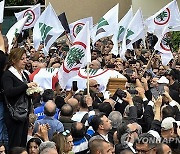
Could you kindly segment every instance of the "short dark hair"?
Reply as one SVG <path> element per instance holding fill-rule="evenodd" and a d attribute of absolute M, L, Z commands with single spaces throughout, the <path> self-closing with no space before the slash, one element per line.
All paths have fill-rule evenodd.
<path fill-rule="evenodd" d="M 99 56 L 101 53 L 101 51 L 97 49 L 93 49 L 92 48 L 91 53 L 94 52 L 96 52 Z"/>
<path fill-rule="evenodd" d="M 71 105 L 69 104 L 64 104 L 61 108 L 61 115 L 64 116 L 72 116 L 73 114 L 73 109 Z"/>
<path fill-rule="evenodd" d="M 20 154 L 25 151 L 27 150 L 23 147 L 12 147 L 14 148 L 10 149 L 9 154 Z"/>
<path fill-rule="evenodd" d="M 51 89 L 46 89 L 42 95 L 42 99 L 45 103 L 46 102 L 49 100 L 53 100 L 54 96 L 54 91 Z"/>
<path fill-rule="evenodd" d="M 104 103 L 100 103 L 99 106 L 99 111 L 105 113 L 105 114 L 108 118 L 109 115 L 112 111 L 112 107 L 109 102 L 102 102 Z"/>
<path fill-rule="evenodd" d="M 130 131 L 130 130 L 127 125 L 127 123 L 125 123 L 121 125 L 117 128 L 117 137 L 120 142 L 121 140 L 122 135 L 126 134 L 124 133 L 129 133 Z"/>
<path fill-rule="evenodd" d="M 71 132 L 73 139 L 73 140 L 77 140 L 81 139 L 85 136 L 86 132 L 86 128 L 84 124 L 79 122 L 74 122 L 71 127 Z M 77 125 L 81 125 L 81 127 L 77 127 Z"/>
<path fill-rule="evenodd" d="M 173 107 L 169 105 L 165 106 L 162 110 L 162 119 L 164 119 L 168 117 L 174 117 L 175 116 L 175 112 Z"/>
<path fill-rule="evenodd" d="M 104 122 L 100 119 L 104 116 L 105 116 L 105 114 L 101 112 L 97 115 L 94 115 L 90 123 L 90 124 L 93 128 L 93 129 L 96 133 L 99 127 L 99 125 L 100 125 Z"/>
<path fill-rule="evenodd" d="M 87 103 L 86 105 L 86 101 L 84 95 L 83 95 L 80 100 L 80 107 L 84 108 L 88 108 Z"/>
<path fill-rule="evenodd" d="M 89 142 L 89 144 L 90 154 L 93 154 L 97 152 L 97 150 L 98 150 L 102 151 L 104 147 L 102 146 L 104 142 L 105 143 L 110 143 L 106 141 L 101 139 L 94 139 L 93 141 Z"/>

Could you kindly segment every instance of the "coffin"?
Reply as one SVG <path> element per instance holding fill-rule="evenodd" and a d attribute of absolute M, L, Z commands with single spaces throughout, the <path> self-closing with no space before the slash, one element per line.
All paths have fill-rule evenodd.
<path fill-rule="evenodd" d="M 110 91 L 111 95 L 113 95 L 117 89 L 118 88 L 123 89 L 121 90 L 125 90 L 125 84 L 127 80 L 126 78 L 110 78 L 107 86 L 107 91 Z"/>

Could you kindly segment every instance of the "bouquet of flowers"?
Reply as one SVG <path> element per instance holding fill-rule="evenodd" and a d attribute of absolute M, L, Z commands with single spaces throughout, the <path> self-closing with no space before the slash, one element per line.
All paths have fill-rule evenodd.
<path fill-rule="evenodd" d="M 26 92 L 27 95 L 33 95 L 35 93 L 39 93 L 40 95 L 44 92 L 43 88 L 42 88 L 38 86 L 34 87 L 32 87 L 27 89 Z"/>

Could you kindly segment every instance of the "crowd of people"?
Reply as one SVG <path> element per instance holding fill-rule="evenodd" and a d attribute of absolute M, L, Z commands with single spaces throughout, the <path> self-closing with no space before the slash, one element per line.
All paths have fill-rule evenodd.
<path fill-rule="evenodd" d="M 44 89 L 43 94 L 35 93 L 29 97 L 26 93 L 27 88 L 37 87 L 38 83 L 33 82 L 32 73 L 38 69 L 43 68 L 60 68 L 65 58 L 70 46 L 66 41 L 57 42 L 51 47 L 47 56 L 45 56 L 41 45 L 37 52 L 33 46 L 31 37 L 28 37 L 21 43 L 14 45 L 9 54 L 8 51 L 8 42 L 6 37 L 2 35 L 0 31 L 0 97 L 0 153 L 19 154 L 71 154 L 75 153 L 80 154 L 84 154 L 88 153 L 93 154 L 131 154 L 135 153 L 160 154 L 180 153 L 180 54 L 180 50 L 173 52 L 174 59 L 171 60 L 167 66 L 163 66 L 161 62 L 160 53 L 151 49 L 152 44 L 147 44 L 143 47 L 141 43 L 136 42 L 135 49 L 126 51 L 126 60 L 122 60 L 120 56 L 112 54 L 113 43 L 110 38 L 104 38 L 99 40 L 93 45 L 91 45 L 91 59 L 90 68 L 95 70 L 100 69 L 112 69 L 124 75 L 127 79 L 123 90 L 118 88 L 115 93 L 110 95 L 108 99 L 104 97 L 99 88 L 100 84 L 94 79 L 89 79 L 89 90 L 85 89 L 80 91 L 67 91 L 61 88 L 59 82 L 55 82 L 55 87 L 51 89 Z M 12 107 L 19 109 L 16 104 L 22 100 L 23 99 L 24 104 L 20 107 L 25 111 L 19 115 L 15 115 L 16 111 L 12 112 Z M 145 46 L 149 46 L 146 50 Z"/>

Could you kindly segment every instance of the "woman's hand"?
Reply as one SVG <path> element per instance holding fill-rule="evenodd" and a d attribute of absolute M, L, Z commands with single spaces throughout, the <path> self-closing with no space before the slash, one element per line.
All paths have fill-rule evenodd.
<path fill-rule="evenodd" d="M 33 82 L 29 82 L 31 83 L 27 83 L 28 88 L 37 87 L 37 83 Z"/>

